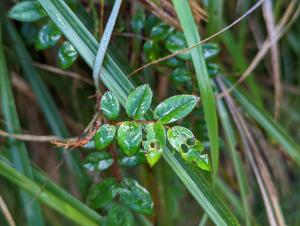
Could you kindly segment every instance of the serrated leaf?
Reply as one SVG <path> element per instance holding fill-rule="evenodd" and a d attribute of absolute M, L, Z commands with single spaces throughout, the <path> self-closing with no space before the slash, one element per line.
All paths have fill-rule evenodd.
<path fill-rule="evenodd" d="M 118 163 L 122 166 L 129 167 L 131 168 L 146 162 L 146 160 L 144 152 L 141 150 L 139 150 L 135 155 L 131 156 L 122 156 L 118 161 Z"/>
<path fill-rule="evenodd" d="M 118 100 L 113 93 L 114 92 L 108 91 L 106 92 L 105 92 L 101 99 L 100 108 L 107 119 L 113 120 L 116 119 L 119 115 L 120 109 L 120 105 Z"/>
<path fill-rule="evenodd" d="M 37 50 L 41 50 L 49 48 L 55 46 L 55 45 L 61 37 L 61 32 L 54 23 L 50 22 L 46 24 L 40 29 L 35 45 L 35 46 Z"/>
<path fill-rule="evenodd" d="M 174 149 L 180 152 L 182 151 L 181 149 L 181 145 L 186 144 L 187 140 L 194 137 L 193 133 L 188 129 L 184 127 L 179 126 L 175 126 L 171 128 L 170 128 L 167 133 L 167 137 L 169 142 Z"/>
<path fill-rule="evenodd" d="M 59 47 L 58 56 L 58 64 L 60 68 L 65 69 L 69 68 L 75 61 L 77 59 L 78 55 L 77 51 L 75 49 L 71 43 L 67 41 L 66 40 L 60 48 Z"/>
<path fill-rule="evenodd" d="M 126 206 L 127 206 L 136 212 L 146 214 L 152 214 L 153 210 L 153 202 L 149 192 L 144 188 L 140 185 L 139 186 L 138 182 L 133 179 L 128 178 L 124 178 L 121 184 L 121 187 L 119 191 L 120 199 L 121 202 Z"/>
<path fill-rule="evenodd" d="M 149 110 L 151 103 L 153 94 L 151 88 L 147 85 L 143 85 L 138 87 L 134 90 L 134 91 L 130 93 L 127 99 L 125 107 L 127 113 L 129 117 L 131 117 L 137 120 L 142 118 L 145 113 Z"/>
<path fill-rule="evenodd" d="M 83 166 L 90 171 L 100 171 L 104 170 L 108 168 L 112 165 L 114 161 L 111 155 L 112 154 L 110 154 L 106 152 L 95 152 L 90 154 L 84 159 Z"/>
<path fill-rule="evenodd" d="M 118 130 L 117 139 L 118 139 L 118 143 L 120 146 L 122 150 L 126 155 L 131 156 L 135 154 L 138 151 L 142 141 L 142 130 L 140 126 L 140 125 L 135 122 L 125 122 L 123 123 L 122 123 Z"/>
<path fill-rule="evenodd" d="M 113 140 L 115 136 L 116 130 L 115 126 L 107 124 L 104 124 L 99 128 L 94 137 L 94 141 L 96 149 L 101 150 L 105 148 L 112 143 Z"/>
<path fill-rule="evenodd" d="M 108 178 L 106 179 L 105 179 L 101 182 L 92 186 L 88 192 L 87 197 L 87 202 L 89 206 L 96 209 L 98 208 L 102 208 L 111 203 L 118 192 L 118 184 L 115 178 Z"/>
<path fill-rule="evenodd" d="M 18 3 L 10 10 L 8 14 L 9 18 L 23 22 L 32 22 L 40 19 L 46 17 L 47 14 L 46 13 L 42 8 L 39 3 L 38 3 L 35 1 L 24 1 L 19 3 Z"/>
<path fill-rule="evenodd" d="M 169 36 L 166 40 L 165 45 L 166 49 L 172 53 L 174 53 L 178 51 L 188 47 L 187 44 L 186 40 L 183 33 L 179 32 L 175 32 L 177 33 L 171 34 Z M 184 60 L 190 60 L 191 58 L 189 51 L 184 53 L 180 53 L 177 57 Z"/>
<path fill-rule="evenodd" d="M 211 168 L 208 156 L 207 154 L 201 154 L 198 150 L 194 148 L 191 148 L 185 153 L 182 152 L 181 155 L 184 160 L 190 163 L 194 163 L 200 168 L 204 170 L 209 171 L 211 170 Z"/>
<path fill-rule="evenodd" d="M 160 147 L 159 149 L 154 148 L 150 148 L 145 155 L 148 163 L 149 163 L 150 167 L 152 167 L 158 162 L 162 155 L 163 151 Z"/>
<path fill-rule="evenodd" d="M 154 127 L 155 137 L 157 141 L 160 146 L 160 147 L 164 147 L 166 144 L 166 133 L 165 129 L 163 125 L 160 121 L 157 121 L 154 125 Z"/>
<path fill-rule="evenodd" d="M 127 208 L 121 205 L 116 204 L 115 203 L 109 211 L 107 216 L 107 220 L 106 225 L 109 226 L 133 226 L 135 225 L 134 220 L 134 218 L 131 211 Z"/>
<path fill-rule="evenodd" d="M 173 29 L 170 28 L 170 26 L 164 23 L 161 23 L 155 26 L 151 29 L 150 37 L 155 41 L 159 41 L 163 40 L 167 38 L 169 34 Z"/>
<path fill-rule="evenodd" d="M 184 117 L 190 113 L 194 108 L 199 100 L 199 98 L 195 96 L 191 95 L 176 95 L 165 100 L 159 104 L 156 108 L 154 112 L 154 118 L 161 121 L 162 124 L 166 124 L 169 123 L 174 122 Z"/>

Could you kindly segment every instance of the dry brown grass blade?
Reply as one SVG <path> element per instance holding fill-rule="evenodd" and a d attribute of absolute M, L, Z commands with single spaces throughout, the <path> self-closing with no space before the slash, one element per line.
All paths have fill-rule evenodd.
<path fill-rule="evenodd" d="M 7 221 L 7 223 L 11 226 L 16 226 L 16 225 L 10 212 L 6 204 L 1 195 L 0 196 L 0 208 L 3 214 L 3 215 Z"/>
<path fill-rule="evenodd" d="M 228 106 L 229 110 L 238 129 L 242 139 L 243 146 L 245 150 L 246 155 L 249 160 L 259 186 L 264 202 L 265 207 L 267 212 L 268 219 L 271 226 L 285 226 L 284 218 L 280 208 L 278 195 L 275 187 L 272 181 L 270 174 L 254 140 L 248 125 L 244 118 L 243 118 L 235 104 L 233 99 L 228 94 L 225 96 L 225 100 Z M 222 91 L 226 90 L 225 86 L 220 78 L 217 78 L 217 82 L 219 86 Z"/>
<path fill-rule="evenodd" d="M 263 59 L 267 52 L 271 47 L 273 43 L 268 38 L 263 44 L 262 46 L 256 55 L 253 59 L 248 67 L 235 84 L 234 84 L 226 90 L 218 95 L 218 99 L 223 97 L 231 92 L 247 78 L 253 71 L 261 60 Z M 291 1 L 283 16 L 278 24 L 275 28 L 276 32 L 276 36 L 274 37 L 273 41 L 277 41 L 278 40 L 287 32 L 290 27 L 295 21 L 299 15 L 300 13 L 300 6 L 298 6 L 293 15 L 293 10 L 295 9 L 296 1 L 294 0 L 292 1 Z M 289 20 L 292 14 L 292 18 Z"/>
<path fill-rule="evenodd" d="M 271 0 L 266 0 L 264 3 L 262 8 L 263 14 L 265 21 L 268 34 L 270 41 L 272 44 L 270 51 L 271 55 L 271 65 L 273 77 L 274 86 L 275 90 L 275 98 L 274 119 L 278 119 L 280 115 L 280 108 L 282 97 L 282 89 L 283 91 L 280 72 L 280 65 L 279 52 L 278 43 L 275 39 L 274 41 L 276 34 L 275 29 L 274 14 L 273 16 L 272 4 Z"/>
<path fill-rule="evenodd" d="M 204 43 L 218 36 L 237 24 L 248 16 L 261 6 L 264 1 L 265 0 L 261 0 L 256 3 L 249 9 L 240 17 L 235 20 L 230 24 L 214 34 L 204 39 L 200 42 L 190 47 L 186 48 L 185 48 L 174 53 L 161 58 L 146 64 L 138 68 L 129 74 L 128 76 L 131 76 L 143 70 L 148 67 L 159 63 L 169 59 L 183 53 L 187 52 Z"/>

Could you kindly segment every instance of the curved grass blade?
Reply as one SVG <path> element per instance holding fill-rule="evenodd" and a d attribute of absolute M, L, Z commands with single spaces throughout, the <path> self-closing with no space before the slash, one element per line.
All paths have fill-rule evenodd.
<path fill-rule="evenodd" d="M 86 214 L 87 210 L 83 210 L 83 207 L 77 208 L 80 202 L 71 196 L 66 194 L 63 190 L 57 189 L 58 186 L 50 184 L 48 184 L 45 188 L 30 179 L 22 174 L 6 163 L 0 158 L 0 175 L 16 185 L 21 188 L 28 192 L 32 195 L 37 197 L 37 199 L 59 212 L 63 215 L 67 217 L 79 225 L 86 226 L 97 226 L 102 225 L 102 221 L 99 216 L 95 217 L 95 212 L 92 217 Z M 39 180 L 42 180 L 44 183 L 44 179 L 38 173 Z M 62 199 L 61 195 L 67 195 Z M 56 189 L 56 193 L 52 192 Z M 66 201 L 70 199 L 72 201 Z M 83 206 L 85 204 L 80 204 Z M 76 204 L 76 206 L 73 205 Z"/>
<path fill-rule="evenodd" d="M 238 223 L 232 214 L 224 205 L 211 189 L 212 185 L 209 184 L 207 178 L 205 178 L 202 172 L 184 163 L 182 159 L 177 156 L 176 159 L 168 148 L 164 148 L 164 157 L 186 186 L 199 203 L 217 225 L 239 225 Z M 90 67 L 92 67 L 97 51 L 97 42 L 81 22 L 62 0 L 38 0 L 53 21 L 62 31 L 67 38 L 74 46 Z M 128 95 L 134 88 L 132 84 L 129 80 L 118 62 L 116 62 L 110 50 L 108 49 L 103 65 L 101 78 L 106 87 L 116 95 L 122 105 L 124 106 Z"/>
<path fill-rule="evenodd" d="M 102 37 L 100 43 L 93 68 L 93 78 L 95 83 L 95 87 L 97 91 L 99 88 L 99 83 L 102 65 L 107 48 L 114 28 L 119 11 L 122 1 L 123 0 L 116 0 L 111 13 L 110 15 L 107 23 Z"/>
<path fill-rule="evenodd" d="M 203 103 L 205 120 L 206 120 L 207 127 L 210 144 L 213 170 L 213 177 L 216 178 L 218 170 L 219 160 L 218 128 L 216 108 L 214 96 L 206 66 L 203 54 L 203 51 L 201 45 L 191 50 L 192 59 L 196 73 L 196 76 L 201 97 Z M 200 42 L 200 37 L 189 5 L 189 1 L 183 0 L 173 0 L 173 3 L 186 38 L 188 45 L 192 46 Z"/>
<path fill-rule="evenodd" d="M 2 38 L 2 32 L 0 28 L 0 91 L 1 107 L 3 115 L 5 121 L 6 129 L 9 133 L 20 133 L 21 129 L 14 100 L 6 64 L 3 47 Z M 31 169 L 30 163 L 25 144 L 21 142 L 14 139 L 8 139 L 10 148 L 11 158 L 14 164 L 14 167 L 19 171 L 25 174 L 28 178 L 33 178 L 32 167 Z M 37 202 L 34 202 L 30 208 L 26 209 L 26 217 L 28 225 L 32 226 L 39 225 L 44 226 L 44 220 L 41 208 Z M 32 197 L 27 192 L 20 191 L 21 201 L 24 206 L 31 201 Z"/>

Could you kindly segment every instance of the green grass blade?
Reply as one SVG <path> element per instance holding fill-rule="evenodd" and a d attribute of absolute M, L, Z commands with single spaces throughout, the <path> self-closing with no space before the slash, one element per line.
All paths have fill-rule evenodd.
<path fill-rule="evenodd" d="M 165 149 L 164 157 L 185 184 L 191 193 L 212 219 L 219 225 L 238 225 L 238 223 L 230 211 L 226 208 L 222 202 L 215 194 L 212 189 L 212 185 L 208 183 L 208 179 L 203 176 L 203 172 L 186 165 L 180 157 L 174 157 L 169 149 Z M 95 59 L 98 47 L 96 41 L 80 21 L 62 0 L 38 0 L 54 22 L 61 30 L 82 56 L 89 66 L 92 67 Z M 106 87 L 110 90 L 114 92 L 124 107 L 127 96 L 134 87 L 128 79 L 121 66 L 115 60 L 110 50 L 107 51 L 103 65 L 101 78 Z"/>
<path fill-rule="evenodd" d="M 203 104 L 205 118 L 207 126 L 210 144 L 213 170 L 214 178 L 216 178 L 218 172 L 219 156 L 218 130 L 218 126 L 216 108 L 214 96 L 213 91 L 207 70 L 206 65 L 203 54 L 202 48 L 203 47 L 199 46 L 191 50 L 191 53 L 194 66 L 196 72 L 196 76 L 201 97 Z M 200 37 L 190 8 L 189 1 L 183 0 L 173 0 L 174 5 L 186 38 L 188 46 L 192 46 L 200 42 Z"/>
<path fill-rule="evenodd" d="M 275 122 L 269 114 L 258 106 L 243 92 L 239 89 L 234 89 L 232 92 L 233 96 L 250 116 L 271 136 L 274 140 L 280 144 L 293 160 L 300 166 L 300 147 L 289 135 L 282 126 Z M 227 88 L 233 85 L 228 80 L 224 80 L 227 85 Z"/>
<path fill-rule="evenodd" d="M 6 127 L 6 130 L 11 133 L 20 133 L 21 129 L 18 117 L 10 82 L 5 59 L 2 40 L 2 33 L 0 30 L 0 87 L 1 109 L 2 109 Z M 29 178 L 33 178 L 33 174 L 26 148 L 25 144 L 23 142 L 17 141 L 14 139 L 9 139 L 9 145 L 11 157 L 15 168 L 29 177 Z M 45 226 L 42 211 L 38 203 L 34 202 L 30 208 L 26 209 L 26 217 L 28 225 L 34 226 L 37 225 Z M 32 196 L 25 192 L 20 192 L 22 204 L 25 207 L 29 201 L 30 203 Z"/>
<path fill-rule="evenodd" d="M 29 82 L 36 97 L 39 105 L 44 114 L 49 126 L 54 134 L 60 137 L 70 137 L 66 127 L 56 106 L 54 101 L 51 96 L 46 86 L 39 75 L 35 67 L 33 66 L 31 58 L 26 48 L 19 35 L 14 27 L 8 20 L 5 24 L 5 28 L 12 44 L 15 49 L 16 56 L 23 70 L 24 74 L 26 78 Z M 75 152 L 70 153 L 65 153 L 69 168 L 70 167 L 74 173 L 75 172 L 76 181 L 82 192 L 86 191 L 88 185 L 88 181 L 84 170 L 80 162 L 79 153 Z"/>
<path fill-rule="evenodd" d="M 78 208 L 79 201 L 76 201 L 68 195 L 62 199 L 57 193 L 58 191 L 60 195 L 68 193 L 64 191 L 56 188 L 58 187 L 50 183 L 45 187 L 43 187 L 39 184 L 31 180 L 16 170 L 8 164 L 3 161 L 3 159 L 0 159 L 0 175 L 21 188 L 33 195 L 39 200 L 62 214 L 62 215 L 67 217 L 79 225 L 86 226 L 97 226 L 101 225 L 101 218 L 93 216 L 86 214 L 86 209 L 84 212 L 82 208 Z M 54 189 L 56 190 L 56 195 L 52 190 Z M 38 179 L 44 182 L 44 178 L 42 179 Z M 42 176 L 39 173 L 38 178 Z M 77 206 L 73 206 L 75 202 Z M 73 199 L 68 202 L 67 200 Z M 80 204 L 83 206 L 85 204 Z M 35 224 L 36 226 L 40 224 Z"/>
<path fill-rule="evenodd" d="M 218 99 L 217 103 L 219 115 L 224 131 L 226 138 L 227 143 L 229 152 L 232 160 L 235 172 L 238 182 L 242 201 L 243 205 L 243 214 L 245 218 L 246 224 L 247 226 L 251 225 L 250 218 L 251 218 L 250 213 L 250 208 L 247 201 L 248 188 L 248 184 L 247 184 L 245 171 L 241 162 L 241 160 L 240 156 L 235 147 L 237 143 L 235 137 L 234 131 L 226 108 L 222 100 Z"/>

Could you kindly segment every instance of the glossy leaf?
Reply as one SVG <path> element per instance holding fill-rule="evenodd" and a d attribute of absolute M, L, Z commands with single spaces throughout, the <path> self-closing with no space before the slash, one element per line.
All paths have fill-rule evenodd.
<path fill-rule="evenodd" d="M 181 68 L 176 68 L 171 74 L 171 81 L 173 81 L 175 83 L 184 83 L 190 81 L 191 81 L 192 75 L 190 71 L 189 71 L 185 68 L 179 67 Z"/>
<path fill-rule="evenodd" d="M 207 66 L 207 70 L 210 78 L 214 78 L 217 74 L 218 76 L 219 70 L 219 65 L 212 63 L 208 63 Z"/>
<path fill-rule="evenodd" d="M 49 22 L 42 27 L 38 34 L 37 40 L 36 41 L 35 46 L 37 50 L 41 50 L 49 48 L 55 46 L 55 45 L 61 37 L 61 32 L 54 23 L 50 22 Z"/>
<path fill-rule="evenodd" d="M 153 61 L 159 58 L 160 56 L 160 48 L 158 44 L 156 42 L 152 41 L 146 41 L 143 47 L 143 49 L 148 60 L 149 61 Z"/>
<path fill-rule="evenodd" d="M 175 33 L 170 35 L 169 36 L 166 40 L 165 45 L 166 49 L 172 53 L 174 53 L 185 48 L 187 48 L 187 43 L 185 38 L 183 34 L 184 33 L 178 32 Z M 184 53 L 180 53 L 178 56 L 178 58 L 185 60 L 189 60 L 191 59 L 189 51 Z"/>
<path fill-rule="evenodd" d="M 109 211 L 107 216 L 107 220 L 106 225 L 109 226 L 133 226 L 135 225 L 134 220 L 134 218 L 130 210 L 127 208 L 121 205 L 116 204 L 112 206 L 112 207 Z"/>
<path fill-rule="evenodd" d="M 146 160 L 144 152 L 141 150 L 139 150 L 135 155 L 131 156 L 122 156 L 118 161 L 118 163 L 122 166 L 129 167 L 131 168 L 144 163 L 146 162 Z"/>
<path fill-rule="evenodd" d="M 138 151 L 142 141 L 142 130 L 139 124 L 138 124 L 134 122 L 125 122 L 123 123 L 122 123 L 118 130 L 117 139 L 118 139 L 118 143 L 120 146 L 122 150 L 126 155 L 131 156 L 135 154 Z"/>
<path fill-rule="evenodd" d="M 158 162 L 162 155 L 163 151 L 162 149 L 150 148 L 145 155 L 148 163 L 149 163 L 150 167 L 152 167 Z"/>
<path fill-rule="evenodd" d="M 166 124 L 169 123 L 174 122 L 184 117 L 190 113 L 194 108 L 199 100 L 199 98 L 195 96 L 191 95 L 176 95 L 165 100 L 159 104 L 156 108 L 154 112 L 154 118 L 161 121 L 162 124 Z"/>
<path fill-rule="evenodd" d="M 101 152 L 94 152 L 90 154 L 85 158 L 83 163 L 84 167 L 90 171 L 100 171 L 105 170 L 110 167 L 113 163 L 114 161 L 110 153 L 108 153 L 103 151 Z"/>
<path fill-rule="evenodd" d="M 71 43 L 67 41 L 66 40 L 60 48 L 59 47 L 58 56 L 58 64 L 60 68 L 65 69 L 69 68 L 75 61 L 77 59 L 78 55 L 77 51 L 75 49 Z"/>
<path fill-rule="evenodd" d="M 203 54 L 205 59 L 209 59 L 213 57 L 217 56 L 220 51 L 220 49 L 218 45 L 214 43 L 204 43 L 202 46 L 203 50 Z"/>
<path fill-rule="evenodd" d="M 157 141 L 160 146 L 160 147 L 164 147 L 166 144 L 166 133 L 165 129 L 163 125 L 160 121 L 157 121 L 154 125 L 154 127 L 155 137 Z"/>
<path fill-rule="evenodd" d="M 160 41 L 166 39 L 172 29 L 171 30 L 170 26 L 164 23 L 161 23 L 155 26 L 151 29 L 150 37 L 155 41 Z"/>
<path fill-rule="evenodd" d="M 108 178 L 106 179 L 105 179 L 99 183 L 92 186 L 88 192 L 87 197 L 87 202 L 91 207 L 96 209 L 98 208 L 102 208 L 111 203 L 118 192 L 118 184 L 115 178 Z"/>
<path fill-rule="evenodd" d="M 105 92 L 101 99 L 100 108 L 105 116 L 106 117 L 111 120 L 112 120 L 116 119 L 119 115 L 120 109 L 120 105 L 118 100 L 113 93 L 114 92 L 108 91 L 106 92 Z"/>
<path fill-rule="evenodd" d="M 142 118 L 145 113 L 149 110 L 151 103 L 153 94 L 151 88 L 147 85 L 143 85 L 138 87 L 134 90 L 134 91 L 130 93 L 126 102 L 125 108 L 128 115 L 128 116 L 133 118 L 137 120 Z"/>
<path fill-rule="evenodd" d="M 141 11 L 137 11 L 133 16 L 131 20 L 131 27 L 133 31 L 133 32 L 138 33 L 140 33 L 145 25 L 145 13 Z"/>
<path fill-rule="evenodd" d="M 151 214 L 153 211 L 153 203 L 149 192 L 144 188 L 140 185 L 139 186 L 138 182 L 133 179 L 128 178 L 124 178 L 121 184 L 121 187 L 119 191 L 120 199 L 121 202 L 126 206 L 127 206 L 136 212 L 146 214 Z"/>
<path fill-rule="evenodd" d="M 189 138 L 194 138 L 194 136 L 192 132 L 188 129 L 184 127 L 179 126 L 175 126 L 171 128 L 170 128 L 167 133 L 167 137 L 169 142 L 174 149 L 180 152 L 182 151 L 182 145 L 186 143 Z"/>
<path fill-rule="evenodd" d="M 182 158 L 186 161 L 190 163 L 194 163 L 200 168 L 204 170 L 209 171 L 211 170 L 211 165 L 210 167 L 209 159 L 207 154 L 201 154 L 197 149 L 191 148 L 185 153 L 181 153 Z"/>
<path fill-rule="evenodd" d="M 23 22 L 32 22 L 40 19 L 45 17 L 47 15 L 46 13 L 40 5 L 40 4 L 35 1 L 24 1 L 14 5 L 14 6 L 9 12 L 8 16 L 13 19 L 16 20 Z"/>
<path fill-rule="evenodd" d="M 171 68 L 177 68 L 181 66 L 182 64 L 183 66 L 183 61 L 182 61 L 176 57 L 171 57 L 173 58 L 170 58 L 162 62 L 161 63 L 161 64 Z"/>
<path fill-rule="evenodd" d="M 112 143 L 113 140 L 115 136 L 116 130 L 115 126 L 107 124 L 104 124 L 99 128 L 94 137 L 94 141 L 96 149 L 101 150 L 105 148 Z"/>

